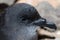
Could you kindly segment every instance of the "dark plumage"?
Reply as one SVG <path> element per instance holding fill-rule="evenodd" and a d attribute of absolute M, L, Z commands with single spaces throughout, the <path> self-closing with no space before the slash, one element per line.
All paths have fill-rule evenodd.
<path fill-rule="evenodd" d="M 0 34 L 2 37 L 0 37 L 0 40 L 37 40 L 36 29 L 38 28 L 36 26 L 41 26 L 41 25 L 49 27 L 50 25 L 48 23 L 46 23 L 46 19 L 43 18 L 39 15 L 38 11 L 32 6 L 28 4 L 22 3 L 21 4 L 16 4 L 7 8 L 5 11 L 4 17 L 3 20 L 4 20 L 4 25 L 0 28 L 0 32 L 2 32 Z M 34 23 L 36 25 L 30 24 L 30 23 Z M 39 19 L 41 19 L 39 20 Z M 35 23 L 34 22 L 35 22 Z M 3 39 L 4 38 L 4 39 Z"/>
<path fill-rule="evenodd" d="M 2 40 L 37 40 L 36 29 L 37 27 L 33 25 L 30 25 L 30 23 L 32 23 L 33 21 L 38 20 L 40 18 L 41 18 L 36 9 L 32 6 L 28 4 L 22 3 L 21 4 L 16 4 L 6 9 L 6 12 L 5 12 L 6 14 L 5 14 L 5 23 L 3 27 L 1 27 L 1 31 L 2 31 L 1 33 L 4 33 L 4 37 L 3 38 L 5 38 L 5 39 L 2 39 Z M 0 34 L 1 35 L 1 34 Z M 3 35 L 2 36 L 3 36 Z M 1 39 L 0 40 L 1 40 Z"/>

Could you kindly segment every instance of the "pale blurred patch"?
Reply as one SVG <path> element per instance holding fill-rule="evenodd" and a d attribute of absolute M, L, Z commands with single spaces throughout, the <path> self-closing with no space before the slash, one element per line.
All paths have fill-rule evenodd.
<path fill-rule="evenodd" d="M 15 0 L 0 0 L 0 3 L 5 3 L 9 5 L 12 5 Z"/>

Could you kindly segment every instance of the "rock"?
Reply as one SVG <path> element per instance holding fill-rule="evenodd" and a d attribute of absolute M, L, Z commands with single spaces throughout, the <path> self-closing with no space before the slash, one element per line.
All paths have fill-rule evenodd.
<path fill-rule="evenodd" d="M 37 30 L 38 40 L 41 39 L 55 39 L 55 32 L 50 32 L 46 30 L 39 28 Z"/>
<path fill-rule="evenodd" d="M 4 3 L 5 4 L 9 5 L 10 6 L 14 4 L 16 0 L 0 0 L 0 4 Z"/>

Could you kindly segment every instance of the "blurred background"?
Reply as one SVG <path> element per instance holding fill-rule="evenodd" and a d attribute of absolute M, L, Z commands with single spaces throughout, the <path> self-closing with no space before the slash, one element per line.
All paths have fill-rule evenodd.
<path fill-rule="evenodd" d="M 28 3 L 34 6 L 34 8 L 35 6 L 41 16 L 47 19 L 47 21 L 49 21 L 54 22 L 57 26 L 59 30 L 60 28 L 60 0 L 18 0 L 18 2 L 21 2 L 19 3 L 27 1 L 25 2 Z M 12 5 L 13 4 L 15 0 L 0 0 L 0 3 L 5 3 L 9 5 Z"/>

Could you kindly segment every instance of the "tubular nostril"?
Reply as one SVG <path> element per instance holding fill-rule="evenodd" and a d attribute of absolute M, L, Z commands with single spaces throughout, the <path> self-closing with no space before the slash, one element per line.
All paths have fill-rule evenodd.
<path fill-rule="evenodd" d="M 44 26 L 46 23 L 46 19 L 42 18 L 39 19 L 33 22 L 35 23 L 32 24 L 39 26 Z"/>

